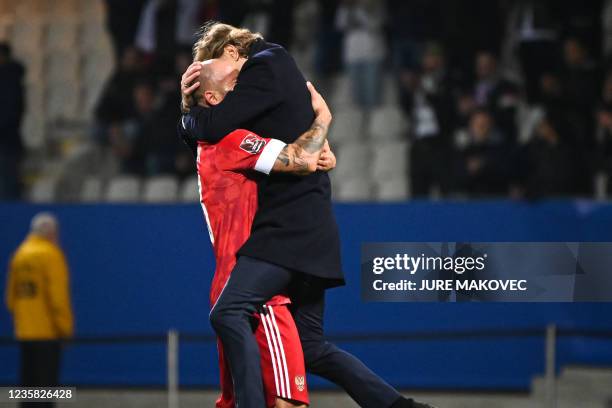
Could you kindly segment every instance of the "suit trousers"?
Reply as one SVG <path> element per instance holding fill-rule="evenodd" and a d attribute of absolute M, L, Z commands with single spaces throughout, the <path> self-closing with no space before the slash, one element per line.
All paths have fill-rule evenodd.
<path fill-rule="evenodd" d="M 233 271 L 230 278 L 210 313 L 210 321 L 223 345 L 233 378 L 236 398 L 238 408 L 262 408 L 266 406 L 264 397 L 258 345 L 253 334 L 254 315 L 261 306 L 273 296 L 280 293 L 288 293 L 292 299 L 291 310 L 301 339 L 307 372 L 320 376 L 342 387 L 363 408 L 382 408 L 389 407 L 401 397 L 398 392 L 364 365 L 360 360 L 329 342 L 325 339 L 323 324 L 325 301 L 325 289 L 320 279 L 308 276 L 268 262 L 241 255 Z"/>

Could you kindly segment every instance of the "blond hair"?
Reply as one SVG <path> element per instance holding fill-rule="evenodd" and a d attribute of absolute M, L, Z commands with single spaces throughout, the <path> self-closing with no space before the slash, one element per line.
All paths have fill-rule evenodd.
<path fill-rule="evenodd" d="M 248 29 L 235 27 L 227 24 L 216 22 L 209 22 L 203 26 L 200 32 L 200 39 L 195 43 L 193 51 L 194 61 L 202 61 L 210 59 L 218 58 L 223 54 L 224 50 L 227 45 L 232 45 L 236 47 L 241 57 L 248 57 L 249 50 L 252 44 L 257 40 L 263 38 L 261 34 L 252 32 Z"/>

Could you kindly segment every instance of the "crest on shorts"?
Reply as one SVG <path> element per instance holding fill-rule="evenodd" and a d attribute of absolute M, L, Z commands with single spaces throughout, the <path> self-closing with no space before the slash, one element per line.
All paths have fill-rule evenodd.
<path fill-rule="evenodd" d="M 240 148 L 248 153 L 253 154 L 258 154 L 263 147 L 265 146 L 266 142 L 264 139 L 256 135 L 249 133 L 245 137 L 241 143 Z"/>
<path fill-rule="evenodd" d="M 303 376 L 295 376 L 295 383 L 299 392 L 303 391 L 305 387 L 305 377 Z"/>

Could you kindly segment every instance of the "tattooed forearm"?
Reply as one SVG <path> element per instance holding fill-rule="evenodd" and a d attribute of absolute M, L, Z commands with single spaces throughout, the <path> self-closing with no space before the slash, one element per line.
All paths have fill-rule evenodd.
<path fill-rule="evenodd" d="M 288 166 L 290 162 L 289 151 L 288 153 L 289 148 L 288 144 L 287 146 L 286 144 L 279 155 L 278 154 L 277 161 L 280 161 L 284 166 Z"/>
<path fill-rule="evenodd" d="M 327 135 L 327 126 L 324 125 L 315 121 L 309 130 L 300 136 L 295 142 L 295 144 L 303 148 L 306 152 L 311 154 L 319 152 L 323 148 Z"/>
<path fill-rule="evenodd" d="M 309 130 L 303 134 L 293 143 L 285 146 L 277 157 L 276 162 L 272 171 L 290 173 L 300 175 L 306 175 L 317 171 L 317 163 L 326 140 L 328 129 L 326 125 L 315 121 Z"/>
<path fill-rule="evenodd" d="M 308 160 L 304 158 L 302 153 L 300 153 L 304 150 L 300 147 L 295 145 L 286 145 L 283 149 L 277 158 L 277 163 L 280 162 L 285 169 L 274 168 L 278 171 L 286 170 L 296 174 L 309 174 L 309 165 Z"/>

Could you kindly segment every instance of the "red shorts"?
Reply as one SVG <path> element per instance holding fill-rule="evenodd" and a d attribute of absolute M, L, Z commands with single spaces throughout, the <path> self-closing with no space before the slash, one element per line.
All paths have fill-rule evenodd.
<path fill-rule="evenodd" d="M 264 305 L 264 312 L 259 315 L 261 322 L 256 331 L 256 338 L 258 342 L 260 351 L 263 382 L 268 406 L 274 407 L 276 397 L 302 402 L 307 405 L 309 404 L 304 360 L 302 348 L 298 332 L 295 323 L 287 305 Z"/>
<path fill-rule="evenodd" d="M 275 305 L 264 305 L 264 312 L 258 315 L 260 323 L 254 333 L 260 349 L 262 375 L 265 395 L 268 407 L 274 407 L 276 398 L 278 397 L 300 402 L 307 405 L 309 404 L 303 353 L 299 336 L 296 326 L 287 304 Z M 222 394 L 216 404 L 217 408 L 234 408 L 233 386 L 229 369 L 223 355 L 223 350 L 219 342 L 219 355 L 221 371 L 221 384 Z"/>

